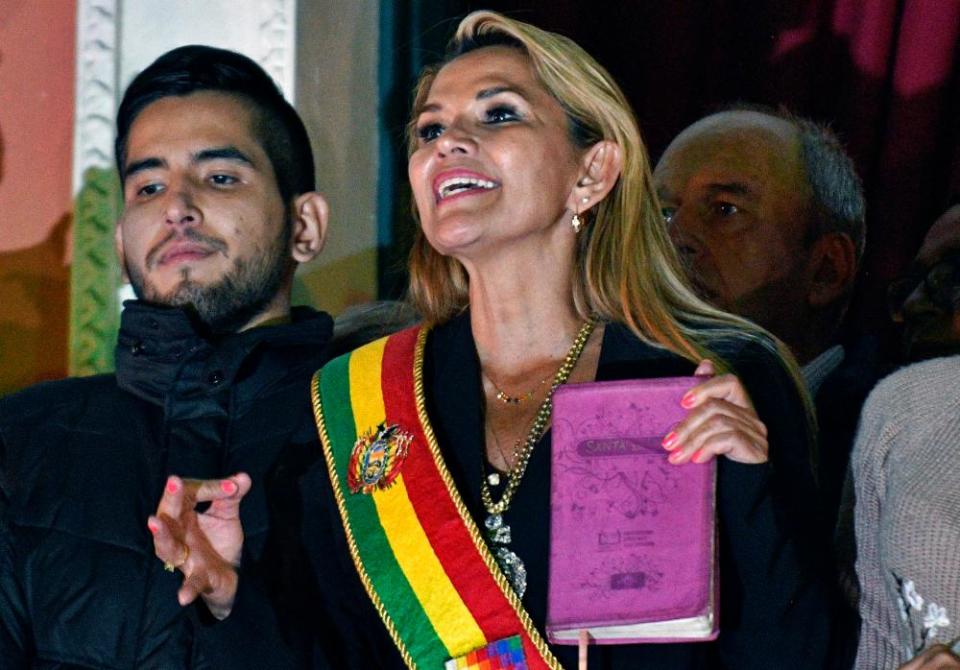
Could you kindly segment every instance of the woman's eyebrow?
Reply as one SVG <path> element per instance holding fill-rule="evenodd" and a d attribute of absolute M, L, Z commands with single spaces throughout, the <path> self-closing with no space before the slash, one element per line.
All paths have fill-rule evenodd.
<path fill-rule="evenodd" d="M 502 93 L 512 93 L 526 100 L 530 99 L 523 89 L 512 86 L 503 85 L 485 88 L 478 91 L 475 97 L 476 100 L 482 100 L 490 98 Z M 443 105 L 435 103 L 428 103 L 416 110 L 415 117 L 425 113 L 441 111 Z"/>
<path fill-rule="evenodd" d="M 477 93 L 476 98 L 477 100 L 481 100 L 489 98 L 505 92 L 516 94 L 522 98 L 527 99 L 528 97 L 523 90 L 515 87 L 504 85 L 482 89 Z"/>

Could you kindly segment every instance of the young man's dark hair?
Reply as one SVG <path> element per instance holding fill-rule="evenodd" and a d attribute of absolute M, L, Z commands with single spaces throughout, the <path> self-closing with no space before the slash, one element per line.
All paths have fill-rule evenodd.
<path fill-rule="evenodd" d="M 306 129 L 299 116 L 267 73 L 251 59 L 239 53 L 202 45 L 189 45 L 169 51 L 137 75 L 126 90 L 117 114 L 117 137 L 115 143 L 115 155 L 121 182 L 125 177 L 126 146 L 130 130 L 139 113 L 154 101 L 171 96 L 183 96 L 202 91 L 206 91 L 239 96 L 250 102 L 255 110 L 253 133 L 270 159 L 284 203 L 288 205 L 293 196 L 315 190 L 315 175 L 312 151 Z"/>

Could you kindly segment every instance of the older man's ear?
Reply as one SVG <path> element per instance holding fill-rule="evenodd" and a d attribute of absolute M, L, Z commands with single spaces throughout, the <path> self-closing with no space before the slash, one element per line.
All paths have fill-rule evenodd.
<path fill-rule="evenodd" d="M 811 278 L 808 301 L 812 307 L 827 307 L 849 293 L 852 289 L 857 274 L 856 247 L 850 236 L 844 233 L 832 232 L 824 235 L 814 242 L 810 255 L 810 268 Z"/>

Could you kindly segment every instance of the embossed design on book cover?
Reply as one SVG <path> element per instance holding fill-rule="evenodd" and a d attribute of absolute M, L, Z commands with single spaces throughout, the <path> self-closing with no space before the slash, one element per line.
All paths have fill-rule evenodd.
<path fill-rule="evenodd" d="M 660 439 L 684 414 L 678 400 L 694 382 L 686 380 L 663 380 L 651 390 L 637 389 L 638 381 L 582 385 L 558 396 L 553 431 L 553 468 L 550 621 L 554 626 L 569 622 L 596 625 L 658 620 L 699 614 L 707 605 L 711 564 L 698 543 L 710 543 L 712 504 L 705 497 L 712 472 L 706 465 L 674 466 L 668 463 Z M 691 507 L 690 496 L 699 497 Z"/>

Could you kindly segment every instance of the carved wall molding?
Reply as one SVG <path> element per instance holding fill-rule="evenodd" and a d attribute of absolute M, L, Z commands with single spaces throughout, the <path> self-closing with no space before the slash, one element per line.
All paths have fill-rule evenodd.
<path fill-rule="evenodd" d="M 114 118 L 117 99 L 118 0 L 79 0 L 77 7 L 77 43 L 73 180 L 74 205 L 73 256 L 71 267 L 71 286 L 69 368 L 71 375 L 83 375 L 109 371 L 113 366 L 113 349 L 118 321 L 117 287 L 119 283 L 119 271 L 113 248 L 113 231 L 118 210 L 119 190 L 113 167 Z"/>
<path fill-rule="evenodd" d="M 79 0 L 77 7 L 77 60 L 75 126 L 73 172 L 73 193 L 79 193 L 85 171 L 92 167 L 104 168 L 112 164 L 115 107 L 117 99 L 118 0 Z"/>
<path fill-rule="evenodd" d="M 296 48 L 296 0 L 261 0 L 259 16 L 260 51 L 257 58 L 258 63 L 274 78 L 289 101 L 294 104 Z"/>

